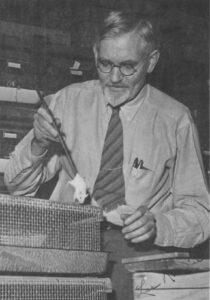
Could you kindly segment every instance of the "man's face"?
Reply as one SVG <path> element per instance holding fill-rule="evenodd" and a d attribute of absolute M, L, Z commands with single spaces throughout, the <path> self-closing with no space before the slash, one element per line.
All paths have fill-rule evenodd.
<path fill-rule="evenodd" d="M 118 67 L 113 67 L 110 73 L 103 73 L 98 67 L 98 72 L 99 78 L 103 88 L 105 95 L 112 106 L 117 106 L 129 101 L 133 99 L 138 93 L 141 89 L 145 82 L 146 74 L 152 71 L 154 67 L 151 69 L 150 63 L 151 64 L 150 60 L 147 55 L 145 59 L 145 53 L 144 49 L 145 45 L 143 41 L 137 33 L 131 32 L 122 35 L 118 37 L 108 38 L 105 39 L 100 42 L 99 47 L 94 49 L 96 64 L 100 61 L 104 63 L 111 63 L 118 66 L 128 66 L 132 65 L 136 70 L 133 75 L 127 76 L 123 75 Z"/>

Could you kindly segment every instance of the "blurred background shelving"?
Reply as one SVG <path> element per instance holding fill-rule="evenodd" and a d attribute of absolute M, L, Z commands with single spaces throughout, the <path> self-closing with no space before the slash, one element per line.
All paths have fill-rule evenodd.
<path fill-rule="evenodd" d="M 96 78 L 92 48 L 92 44 L 104 15 L 111 10 L 121 8 L 125 9 L 131 14 L 139 12 L 150 17 L 159 27 L 161 34 L 161 57 L 156 69 L 149 78 L 149 82 L 188 106 L 192 113 L 198 128 L 206 173 L 209 177 L 209 35 L 209 0 L 67 0 L 0 0 L 0 87 L 8 87 L 16 89 L 34 90 L 36 81 L 45 95 L 54 93 L 61 88 L 71 83 Z M 9 63 L 13 63 L 13 67 L 8 67 Z M 5 100 L 0 94 L 0 100 L 4 101 Z M 0 105 L 4 104 L 0 101 Z"/>

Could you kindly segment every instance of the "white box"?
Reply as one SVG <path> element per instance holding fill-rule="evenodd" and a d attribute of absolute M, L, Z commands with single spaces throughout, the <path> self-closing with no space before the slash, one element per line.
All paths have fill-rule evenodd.
<path fill-rule="evenodd" d="M 210 272 L 209 271 L 205 272 L 194 273 L 181 275 L 169 275 L 160 273 L 144 272 L 133 273 L 133 284 L 134 300 L 198 300 L 209 300 L 210 291 L 210 287 L 209 280 Z"/>
<path fill-rule="evenodd" d="M 34 90 L 25 89 L 19 88 L 8 87 L 0 86 L 0 100 L 3 101 L 15 102 L 24 103 L 35 104 L 39 103 L 40 100 L 36 91 Z"/>

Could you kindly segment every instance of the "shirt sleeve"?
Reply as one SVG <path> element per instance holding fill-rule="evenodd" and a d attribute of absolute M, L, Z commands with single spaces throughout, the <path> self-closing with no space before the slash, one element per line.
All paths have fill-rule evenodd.
<path fill-rule="evenodd" d="M 206 240 L 210 235 L 209 223 L 210 219 L 209 209 L 210 207 L 210 200 L 205 177 L 197 132 L 194 123 L 190 120 L 189 122 L 177 130 L 177 154 L 174 169 L 174 174 L 172 190 L 171 189 L 173 200 L 173 209 L 164 213 L 159 213 L 156 215 L 157 235 L 155 243 L 160 246 L 173 246 L 177 247 L 190 248 Z"/>
<path fill-rule="evenodd" d="M 16 195 L 34 196 L 38 190 L 41 184 L 47 181 L 53 177 L 59 168 L 58 157 L 56 154 L 52 154 L 53 152 L 49 154 L 50 151 L 47 151 L 40 156 L 34 156 L 31 151 L 31 143 L 34 137 L 33 128 L 19 143 L 11 154 L 8 162 L 5 169 L 4 177 L 4 181 L 7 188 L 10 193 Z M 54 109 L 56 99 L 53 100 L 51 104 L 51 109 Z"/>

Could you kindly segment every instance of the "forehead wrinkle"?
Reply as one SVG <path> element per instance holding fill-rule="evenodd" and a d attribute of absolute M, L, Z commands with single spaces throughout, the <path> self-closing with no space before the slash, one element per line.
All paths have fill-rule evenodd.
<path fill-rule="evenodd" d="M 125 61 L 130 61 L 139 62 L 140 59 L 144 53 L 145 48 L 145 44 L 146 44 L 143 39 L 139 39 L 139 35 L 132 33 L 134 34 L 128 33 L 130 34 L 122 34 L 121 36 L 115 37 L 108 37 L 101 41 L 99 48 L 99 56 L 114 62 L 117 63 Z"/>

